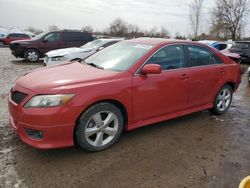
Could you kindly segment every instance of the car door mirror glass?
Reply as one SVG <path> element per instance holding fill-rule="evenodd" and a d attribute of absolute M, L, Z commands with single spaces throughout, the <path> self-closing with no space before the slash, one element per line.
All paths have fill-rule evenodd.
<path fill-rule="evenodd" d="M 146 75 L 149 74 L 160 74 L 162 71 L 162 69 L 160 65 L 156 64 L 148 64 L 146 65 L 142 68 L 141 73 Z"/>

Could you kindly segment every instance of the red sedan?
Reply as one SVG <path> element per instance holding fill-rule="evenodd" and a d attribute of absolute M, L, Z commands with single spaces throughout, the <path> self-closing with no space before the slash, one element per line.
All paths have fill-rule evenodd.
<path fill-rule="evenodd" d="M 73 146 L 75 142 L 82 148 L 89 151 L 98 151 L 106 149 L 116 142 L 124 129 L 130 130 L 207 109 L 216 114 L 222 114 L 226 112 L 231 104 L 233 93 L 239 86 L 241 80 L 240 65 L 214 49 L 199 43 L 184 41 L 142 38 L 120 42 L 104 49 L 81 62 L 73 62 L 32 71 L 18 79 L 9 94 L 9 109 L 11 125 L 24 142 L 36 148 L 55 148 Z"/>

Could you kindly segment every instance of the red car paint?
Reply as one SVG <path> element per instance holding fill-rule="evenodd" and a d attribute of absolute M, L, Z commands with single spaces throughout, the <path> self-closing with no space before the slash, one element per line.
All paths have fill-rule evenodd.
<path fill-rule="evenodd" d="M 5 37 L 0 39 L 0 41 L 2 41 L 5 45 L 9 45 L 11 42 L 19 40 L 29 40 L 31 37 L 26 34 L 20 33 L 11 33 L 5 36 Z"/>
<path fill-rule="evenodd" d="M 9 95 L 9 105 L 10 121 L 12 126 L 23 141 L 32 146 L 38 148 L 54 148 L 65 147 L 74 145 L 74 129 L 78 118 L 87 108 L 96 103 L 102 101 L 108 101 L 113 102 L 123 108 L 127 117 L 126 130 L 130 130 L 195 112 L 212 108 L 216 94 L 224 84 L 228 84 L 233 85 L 236 90 L 241 80 L 240 70 L 240 66 L 232 60 L 216 50 L 210 48 L 223 63 L 214 65 L 195 67 L 189 67 L 173 70 L 162 71 L 160 74 L 144 75 L 136 72 L 143 66 L 145 61 L 159 49 L 167 45 L 177 44 L 205 46 L 205 45 L 187 41 L 175 41 L 160 39 L 147 39 L 134 39 L 126 42 L 131 42 L 139 44 L 146 44 L 155 46 L 151 50 L 126 71 L 120 72 L 99 69 L 86 65 L 75 62 L 62 65 L 43 68 L 30 72 L 17 80 Z M 40 94 L 75 94 L 74 98 L 69 102 L 63 106 L 47 108 L 24 108 L 23 106 L 33 97 Z M 23 129 L 28 128 L 42 131 L 45 137 L 41 140 L 36 140 L 29 137 Z M 11 95 L 14 91 L 18 91 L 27 94 L 27 95 L 21 103 L 17 104 L 11 100 Z M 159 71 L 156 66 L 154 71 Z"/>

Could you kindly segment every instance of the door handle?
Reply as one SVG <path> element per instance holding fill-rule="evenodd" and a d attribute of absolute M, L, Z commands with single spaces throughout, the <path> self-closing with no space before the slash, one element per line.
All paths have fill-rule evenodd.
<path fill-rule="evenodd" d="M 181 77 L 182 80 L 187 80 L 189 78 L 187 74 L 182 74 Z"/>

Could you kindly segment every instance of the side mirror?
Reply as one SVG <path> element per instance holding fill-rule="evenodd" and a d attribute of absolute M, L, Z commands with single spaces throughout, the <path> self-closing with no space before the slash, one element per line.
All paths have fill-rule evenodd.
<path fill-rule="evenodd" d="M 162 71 L 162 69 L 160 65 L 156 64 L 148 64 L 146 65 L 142 68 L 141 73 L 146 75 L 147 74 L 160 74 Z"/>
<path fill-rule="evenodd" d="M 43 39 L 42 42 L 47 43 L 49 41 L 47 39 Z"/>

